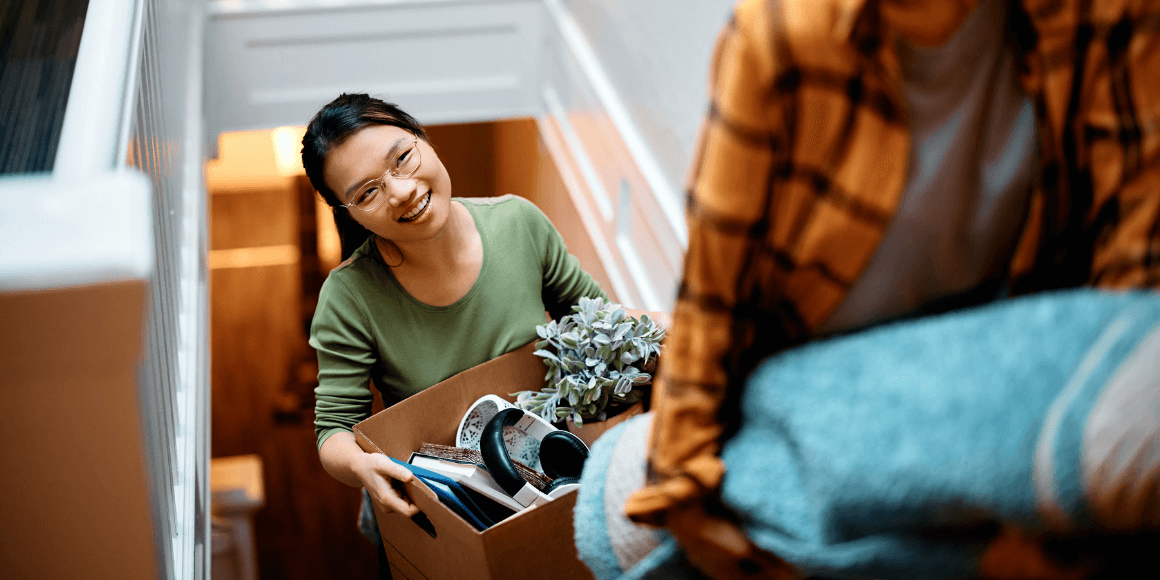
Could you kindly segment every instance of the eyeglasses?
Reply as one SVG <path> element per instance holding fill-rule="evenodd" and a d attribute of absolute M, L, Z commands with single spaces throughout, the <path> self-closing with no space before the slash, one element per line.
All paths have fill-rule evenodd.
<path fill-rule="evenodd" d="M 398 179 L 407 179 L 417 171 L 421 163 L 420 150 L 417 145 L 417 137 L 393 158 L 388 169 L 378 178 L 369 181 L 358 188 L 352 196 L 352 202 L 343 205 L 348 208 L 353 207 L 363 211 L 373 211 L 387 198 L 386 191 L 388 176 Z"/>

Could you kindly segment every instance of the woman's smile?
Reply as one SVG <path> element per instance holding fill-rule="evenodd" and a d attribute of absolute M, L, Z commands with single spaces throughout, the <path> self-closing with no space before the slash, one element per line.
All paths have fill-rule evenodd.
<path fill-rule="evenodd" d="M 383 176 L 383 181 L 372 183 L 377 189 L 374 195 L 382 196 L 373 209 L 365 211 L 356 207 L 350 209 L 350 214 L 359 224 L 379 236 L 397 243 L 406 243 L 431 239 L 443 234 L 452 212 L 451 204 L 452 186 L 446 169 L 429 143 L 398 127 L 383 125 L 374 125 L 360 129 L 333 148 L 326 160 L 323 170 L 326 180 L 339 195 L 339 203 L 350 203 L 362 186 Z M 414 141 L 414 158 L 422 161 L 404 178 L 390 175 L 390 167 L 399 165 L 398 156 Z"/>
<path fill-rule="evenodd" d="M 430 206 L 431 193 L 429 190 L 426 194 L 422 195 L 416 203 L 402 216 L 397 220 L 400 222 L 411 222 L 415 221 L 419 218 L 426 215 L 426 211 Z"/>

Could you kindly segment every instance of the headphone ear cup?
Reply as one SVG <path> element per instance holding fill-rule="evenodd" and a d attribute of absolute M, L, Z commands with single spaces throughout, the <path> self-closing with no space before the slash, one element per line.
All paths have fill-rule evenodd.
<path fill-rule="evenodd" d="M 562 430 L 557 430 L 549 433 L 543 438 L 540 445 L 539 456 L 540 462 L 545 474 L 553 478 L 578 478 L 589 453 L 588 447 L 575 434 Z"/>
<path fill-rule="evenodd" d="M 513 408 L 502 410 L 492 417 L 485 426 L 479 441 L 480 452 L 485 466 L 491 476 L 508 495 L 513 496 L 527 483 L 517 470 L 508 453 L 503 437 L 503 427 L 516 424 L 523 415 L 524 411 Z"/>
<path fill-rule="evenodd" d="M 549 495 L 558 488 L 570 484 L 579 484 L 581 480 L 577 477 L 561 477 L 554 480 L 544 492 L 547 495 Z"/>

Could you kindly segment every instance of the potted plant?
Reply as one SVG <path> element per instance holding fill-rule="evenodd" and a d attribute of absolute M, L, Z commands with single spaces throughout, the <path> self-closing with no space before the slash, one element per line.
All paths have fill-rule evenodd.
<path fill-rule="evenodd" d="M 603 421 L 623 413 L 636 405 L 639 412 L 643 389 L 651 383 L 665 331 L 645 313 L 638 320 L 617 303 L 605 303 L 602 298 L 583 298 L 572 308 L 574 313 L 536 328 L 540 340 L 536 346 L 535 355 L 542 357 L 548 369 L 545 378 L 546 385 L 539 391 L 523 391 L 516 393 L 516 405 L 525 410 L 536 413 L 549 422 L 567 421 L 569 430 L 576 432 L 588 443 L 584 426 Z M 588 435 L 594 440 L 604 429 L 588 429 Z"/>

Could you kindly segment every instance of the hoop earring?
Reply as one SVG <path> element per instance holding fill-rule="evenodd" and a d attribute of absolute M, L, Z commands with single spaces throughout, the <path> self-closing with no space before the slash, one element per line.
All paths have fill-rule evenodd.
<path fill-rule="evenodd" d="M 401 251 L 395 243 L 391 240 L 378 236 L 378 240 L 391 244 L 395 251 L 399 256 L 399 262 L 396 264 L 392 264 L 386 263 L 386 257 L 383 253 L 380 247 L 380 255 L 383 255 L 384 262 L 388 267 L 392 268 L 396 267 L 401 266 L 404 261 L 403 255 Z"/>

